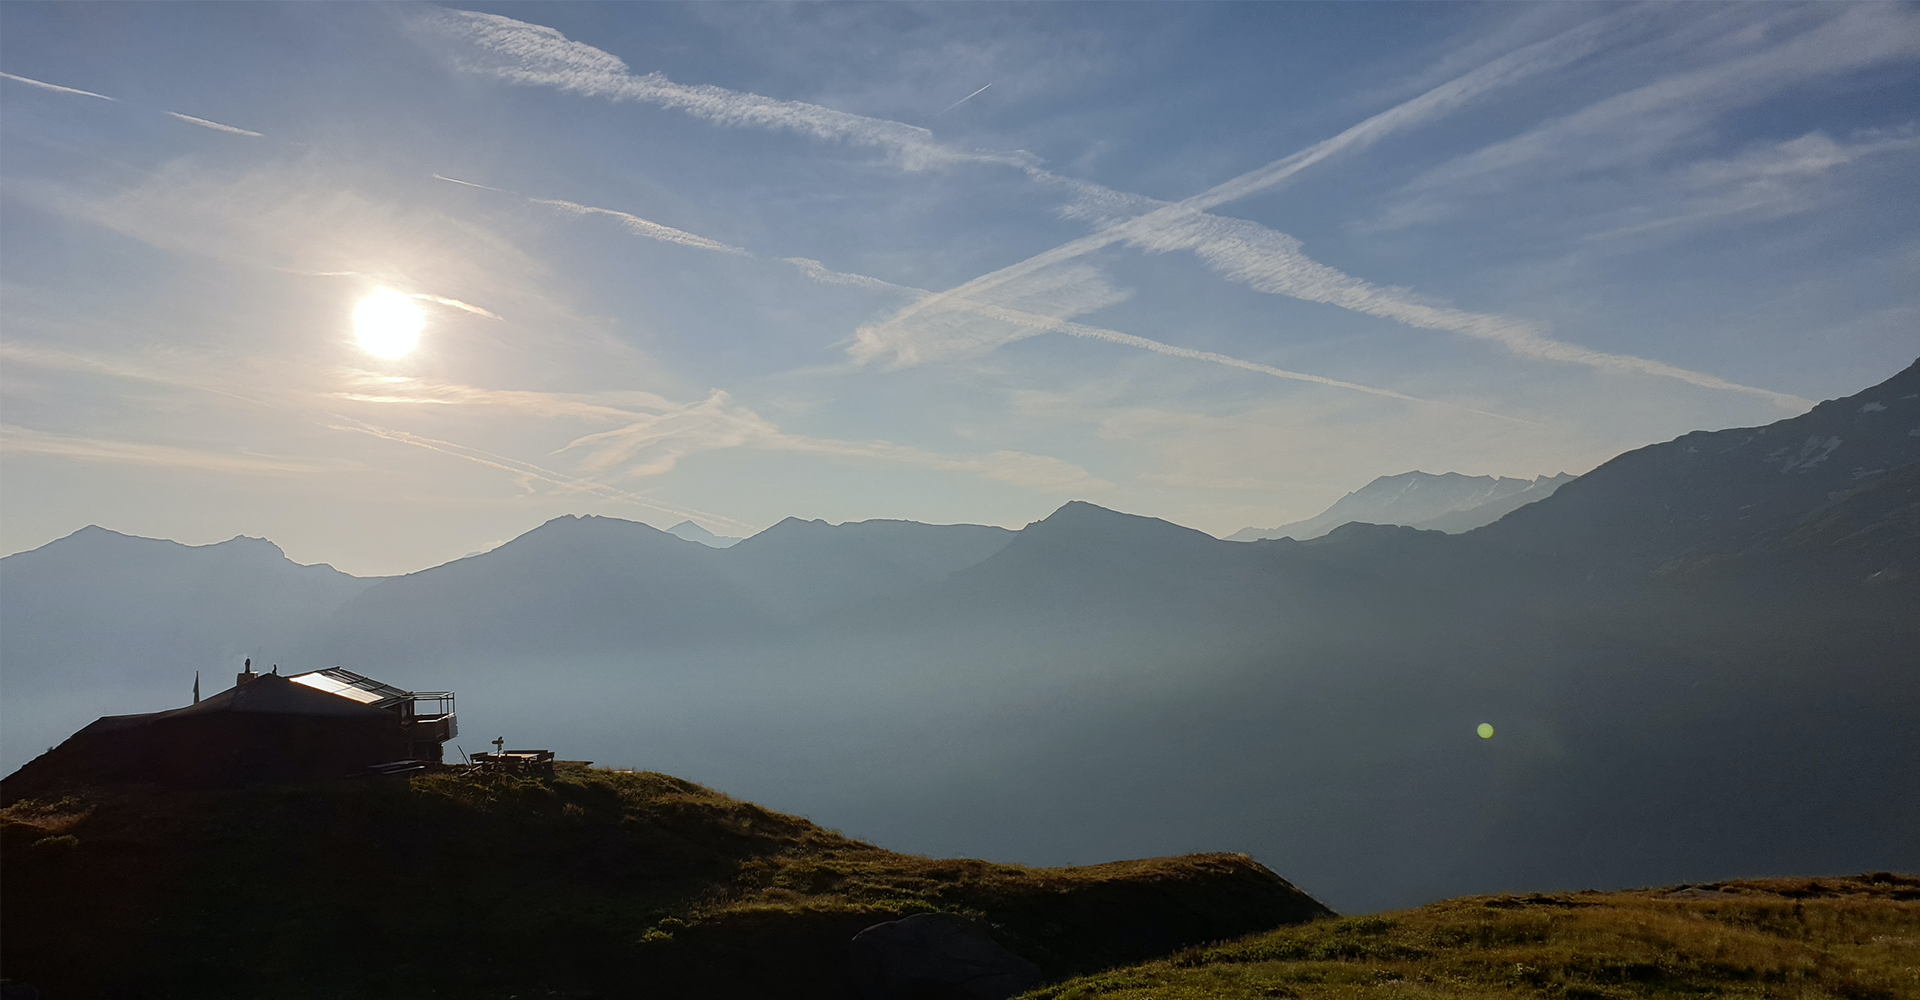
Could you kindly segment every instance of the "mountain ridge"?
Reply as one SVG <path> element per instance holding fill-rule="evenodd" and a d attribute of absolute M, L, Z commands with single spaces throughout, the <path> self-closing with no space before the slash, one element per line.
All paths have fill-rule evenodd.
<path fill-rule="evenodd" d="M 1920 700 L 1909 651 L 1920 644 L 1920 448 L 1917 367 L 1768 427 L 1697 433 L 1632 451 L 1490 525 L 1459 534 L 1352 521 L 1314 539 L 1229 542 L 1171 523 L 1073 501 L 1023 529 L 790 519 L 729 549 L 715 549 L 622 519 L 561 517 L 492 552 L 371 586 L 288 647 L 301 667 L 343 664 L 403 685 L 456 688 L 469 719 L 512 719 L 519 739 L 580 747 L 582 756 L 647 760 L 917 851 L 1062 862 L 1087 849 L 1118 857 L 1235 843 L 1302 875 L 1337 905 L 1366 907 L 1573 877 L 1649 883 L 1727 870 L 1842 870 L 1890 864 L 1894 830 L 1920 825 L 1920 780 L 1891 763 L 1920 752 L 1920 727 L 1896 708 Z M 100 693 L 131 699 L 131 682 L 91 661 L 19 659 L 8 638 L 8 754 L 47 744 L 109 709 Z M 169 699 L 185 695 L 185 664 L 136 662 L 138 669 L 172 671 Z M 14 697 L 24 672 L 69 702 Z M 34 627 L 87 631 L 86 617 L 51 613 Z M 1128 806 L 1148 789 L 1175 806 L 1148 814 Z M 7 587 L 32 587 L 13 561 L 0 561 Z M 123 634 L 135 654 L 171 633 Z"/>
<path fill-rule="evenodd" d="M 1430 474 L 1418 470 L 1396 475 L 1378 477 L 1314 517 L 1267 529 L 1248 527 L 1225 537 L 1230 541 L 1256 541 L 1289 537 L 1304 541 L 1321 536 L 1348 522 L 1391 524 L 1460 533 L 1496 520 L 1514 509 L 1548 496 L 1558 487 L 1577 478 L 1564 472 L 1528 480 L 1489 476 L 1467 476 L 1457 473 Z"/>

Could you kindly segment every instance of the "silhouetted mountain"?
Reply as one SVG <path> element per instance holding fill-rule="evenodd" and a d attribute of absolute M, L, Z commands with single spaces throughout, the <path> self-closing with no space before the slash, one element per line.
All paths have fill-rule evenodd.
<path fill-rule="evenodd" d="M 1624 572 L 1644 572 L 1700 549 L 1724 546 L 1810 514 L 1813 509 L 1920 459 L 1920 361 L 1884 382 L 1851 397 L 1823 402 L 1805 414 L 1762 427 L 1696 432 L 1620 455 L 1536 504 L 1528 505 L 1474 534 L 1482 543 L 1544 553 Z"/>
<path fill-rule="evenodd" d="M 203 547 L 130 536 L 91 525 L 39 548 L 0 559 L 0 679 L 7 693 L 0 709 L 8 762 L 24 760 L 99 715 L 184 704 L 197 669 L 210 670 L 215 684 L 246 656 L 277 657 L 342 603 L 371 584 L 323 565 L 304 566 L 291 562 L 277 546 L 264 539 L 241 537 Z"/>
<path fill-rule="evenodd" d="M 1545 498 L 1560 486 L 1577 478 L 1565 473 L 1528 480 L 1486 476 L 1470 477 L 1451 472 L 1437 475 L 1416 471 L 1393 476 L 1384 476 L 1347 495 L 1316 517 L 1267 529 L 1248 527 L 1228 536 L 1228 541 L 1252 541 L 1290 537 L 1300 541 L 1315 538 L 1349 522 L 1411 526 L 1458 533 L 1492 522 L 1518 507 Z"/>
<path fill-rule="evenodd" d="M 488 552 L 415 573 L 384 580 L 343 605 L 301 652 L 311 664 L 456 660 L 476 653 L 522 655 L 549 650 L 578 655 L 684 641 L 763 619 L 757 599 L 720 573 L 716 559 L 726 552 L 675 537 L 643 523 L 603 517 L 558 517 Z"/>
<path fill-rule="evenodd" d="M 727 548 L 743 540 L 738 537 L 716 535 L 690 520 L 685 520 L 666 530 L 668 534 L 715 548 Z"/>
<path fill-rule="evenodd" d="M 1227 848 L 1250 850 L 1344 908 L 1372 908 L 1510 886 L 1640 884 L 1759 871 L 1882 869 L 1911 861 L 1907 830 L 1920 826 L 1920 675 L 1911 650 L 1920 647 L 1920 364 L 1867 391 L 1763 428 L 1698 433 L 1626 454 L 1489 525 L 1461 534 L 1350 521 L 1318 538 L 1237 542 L 1076 501 L 1025 528 L 787 521 L 723 551 L 613 518 L 559 518 L 489 553 L 369 586 L 308 632 L 297 667 L 336 664 L 460 692 L 463 719 L 600 760 L 672 768 L 907 850 L 1046 863 Z M 169 706 L 113 703 L 83 689 L 92 715 Z M 205 587 L 169 592 L 183 610 L 224 597 Z"/>
<path fill-rule="evenodd" d="M 1016 533 L 1005 528 L 977 525 L 928 525 L 910 521 L 876 520 L 830 525 L 823 521 L 788 518 L 730 549 L 717 563 L 728 579 L 753 594 L 762 610 L 790 621 L 803 621 L 821 613 L 854 606 L 928 585 L 984 560 L 1006 546 Z"/>
<path fill-rule="evenodd" d="M 766 632 L 934 581 L 992 554 L 1014 534 L 1006 529 L 973 525 L 930 525 L 901 521 L 871 521 L 836 525 L 790 518 L 726 550 L 687 541 L 643 524 L 611 518 L 566 516 L 547 523 L 487 553 L 381 582 L 341 608 L 301 651 L 312 662 L 458 661 L 505 654 L 580 657 L 647 651 Z"/>

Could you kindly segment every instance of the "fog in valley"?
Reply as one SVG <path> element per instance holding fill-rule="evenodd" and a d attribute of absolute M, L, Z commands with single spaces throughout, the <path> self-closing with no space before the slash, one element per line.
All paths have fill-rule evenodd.
<path fill-rule="evenodd" d="M 1628 455 L 1485 529 L 1461 535 L 1352 522 L 1314 541 L 1226 542 L 1180 526 L 1075 501 L 1020 531 L 962 524 L 786 522 L 723 550 L 617 518 L 561 518 L 489 552 L 408 576 L 368 581 L 290 562 L 259 539 L 195 548 L 90 530 L 4 561 L 8 768 L 99 714 L 180 703 L 196 668 L 217 689 L 243 654 L 291 673 L 337 664 L 413 688 L 457 690 L 466 750 L 496 737 L 600 764 L 671 772 L 898 850 L 1052 865 L 1213 850 L 1245 850 L 1342 910 L 1374 910 L 1470 892 L 1671 882 L 1735 871 L 1871 869 L 1905 862 L 1920 808 L 1916 592 L 1914 510 L 1918 366 L 1886 384 L 1770 428 L 1697 435 Z M 1844 431 L 1834 464 L 1784 473 L 1773 441 L 1822 440 Z M 1829 491 L 1874 465 L 1901 467 L 1858 489 Z"/>
<path fill-rule="evenodd" d="M 1920 120 L 1920 7 L 1894 4 L 487 4 L 48 4 L 8 4 L 0 59 L 0 773 L 17 775 L 100 717 L 162 712 L 235 687 L 243 664 L 284 675 L 337 666 L 394 686 L 373 723 L 418 761 L 413 691 L 457 692 L 451 760 L 503 746 L 676 776 L 898 852 L 1043 866 L 1239 851 L 1221 885 L 1277 874 L 1344 914 L 1460 896 L 1920 867 Z M 843 851 L 768 821 L 751 859 L 713 835 L 712 867 L 592 912 L 622 949 L 741 880 Z M 648 816 L 673 818 L 667 779 L 573 771 Z M 107 723 L 89 766 L 158 760 L 129 723 Z M 595 832 L 645 880 L 656 860 L 610 810 Z M 233 697 L 205 733 L 265 726 Z M 249 761 L 238 739 L 166 744 Z M 352 771 L 392 756 L 368 736 Z M 1152 941 L 1212 941 L 1206 922 Z"/>

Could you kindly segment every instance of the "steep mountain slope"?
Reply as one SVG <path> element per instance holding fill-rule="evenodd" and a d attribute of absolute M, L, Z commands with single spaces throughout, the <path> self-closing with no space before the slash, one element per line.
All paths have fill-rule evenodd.
<path fill-rule="evenodd" d="M 203 547 L 132 536 L 90 526 L 39 548 L 0 559 L 0 682 L 7 694 L 0 706 L 0 755 L 11 768 L 100 714 L 185 703 L 196 670 L 208 671 L 210 683 L 218 684 L 249 655 L 275 660 L 300 636 L 376 581 L 355 578 L 324 565 L 303 566 L 292 562 L 269 540 L 241 537 Z"/>
<path fill-rule="evenodd" d="M 1494 521 L 1512 510 L 1550 495 L 1555 489 L 1576 477 L 1564 473 L 1528 480 L 1486 476 L 1471 477 L 1451 472 L 1437 475 L 1416 471 L 1393 476 L 1384 476 L 1345 496 L 1316 517 L 1271 528 L 1245 528 L 1227 537 L 1231 541 L 1253 541 L 1289 537 L 1302 541 L 1318 537 L 1348 522 L 1412 526 L 1457 533 Z"/>
<path fill-rule="evenodd" d="M 1821 504 L 1920 460 L 1920 365 L 1919 361 L 1884 382 L 1850 397 L 1823 402 L 1805 414 L 1762 427 L 1696 432 L 1620 455 L 1543 500 L 1520 509 L 1473 534 L 1483 544 L 1552 554 L 1590 566 L 1625 572 L 1643 572 L 1698 549 L 1753 535 L 1807 514 Z"/>
<path fill-rule="evenodd" d="M 1555 490 L 1579 477 L 1566 473 L 1537 477 L 1519 491 L 1491 498 L 1483 502 L 1424 520 L 1412 522 L 1409 526 L 1452 533 L 1461 533 L 1496 521 L 1512 511 L 1551 495 Z"/>

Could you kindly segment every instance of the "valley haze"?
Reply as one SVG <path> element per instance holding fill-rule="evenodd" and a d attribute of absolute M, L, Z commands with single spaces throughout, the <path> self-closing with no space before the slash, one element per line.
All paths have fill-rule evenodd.
<path fill-rule="evenodd" d="M 1115 907 L 1045 968 L 1077 976 L 1325 908 L 1352 914 L 1464 896 L 1822 875 L 1899 913 L 1920 857 L 1920 111 L 1920 5 L 1913 3 L 723 3 L 87 4 L 26 0 L 0 11 L 0 771 L 70 778 L 55 747 L 102 716 L 170 711 L 232 685 L 242 663 L 285 675 L 337 666 L 407 690 L 458 692 L 454 760 L 502 741 L 596 764 L 487 791 L 494 773 L 235 789 L 93 788 L 85 808 L 27 800 L 5 834 L 11 927 L 52 900 L 44 956 L 99 919 L 155 930 L 184 994 L 221 953 L 172 949 L 238 913 L 284 913 L 291 956 L 364 913 L 310 816 L 412 817 L 380 864 L 469 886 L 508 913 L 540 891 L 550 950 L 518 956 L 432 920 L 481 959 L 542 965 L 584 941 L 670 940 L 689 977 L 775 912 L 796 916 L 782 947 L 830 964 L 870 904 L 961 912 L 1078 888 L 1013 922 L 1040 955 L 1049 926 L 1168 884 L 1287 906 Z M 174 904 L 169 873 L 219 862 L 223 848 L 330 909 L 281 908 L 273 891 Z M 1245 947 L 1328 949 L 1381 924 L 1332 922 Z M 141 832 L 172 817 L 195 831 L 143 868 Z M 461 872 L 408 868 L 464 828 L 508 839 L 450 845 Z M 733 890 L 730 924 L 694 931 L 698 908 Z M 553 857 L 510 862 L 520 835 L 552 837 Z M 1607 904 L 1621 921 L 1669 902 L 1627 894 Z M 650 894 L 594 878 L 596 850 Z M 319 862 L 278 867 L 282 833 Z M 260 951 L 246 975 L 270 981 L 282 951 Z M 64 893 L 69 862 L 98 893 Z"/>
<path fill-rule="evenodd" d="M 724 549 L 616 518 L 563 516 L 485 553 L 403 576 L 368 580 L 293 562 L 261 538 L 194 547 L 91 528 L 0 562 L 0 651 L 9 770 L 95 716 L 178 704 L 195 670 L 216 675 L 245 655 L 290 673 L 334 664 L 460 693 L 463 718 L 578 757 L 681 774 L 901 850 L 1053 865 L 1209 850 L 1245 850 L 1344 911 L 1521 887 L 1646 884 L 1756 872 L 1910 867 L 1920 808 L 1920 728 L 1911 709 L 1920 699 L 1920 361 L 1881 384 L 1768 426 L 1696 433 L 1627 453 L 1484 526 L 1461 534 L 1354 522 L 1308 540 L 1232 541 L 1076 500 L 1018 531 L 989 526 L 787 520 Z"/>

